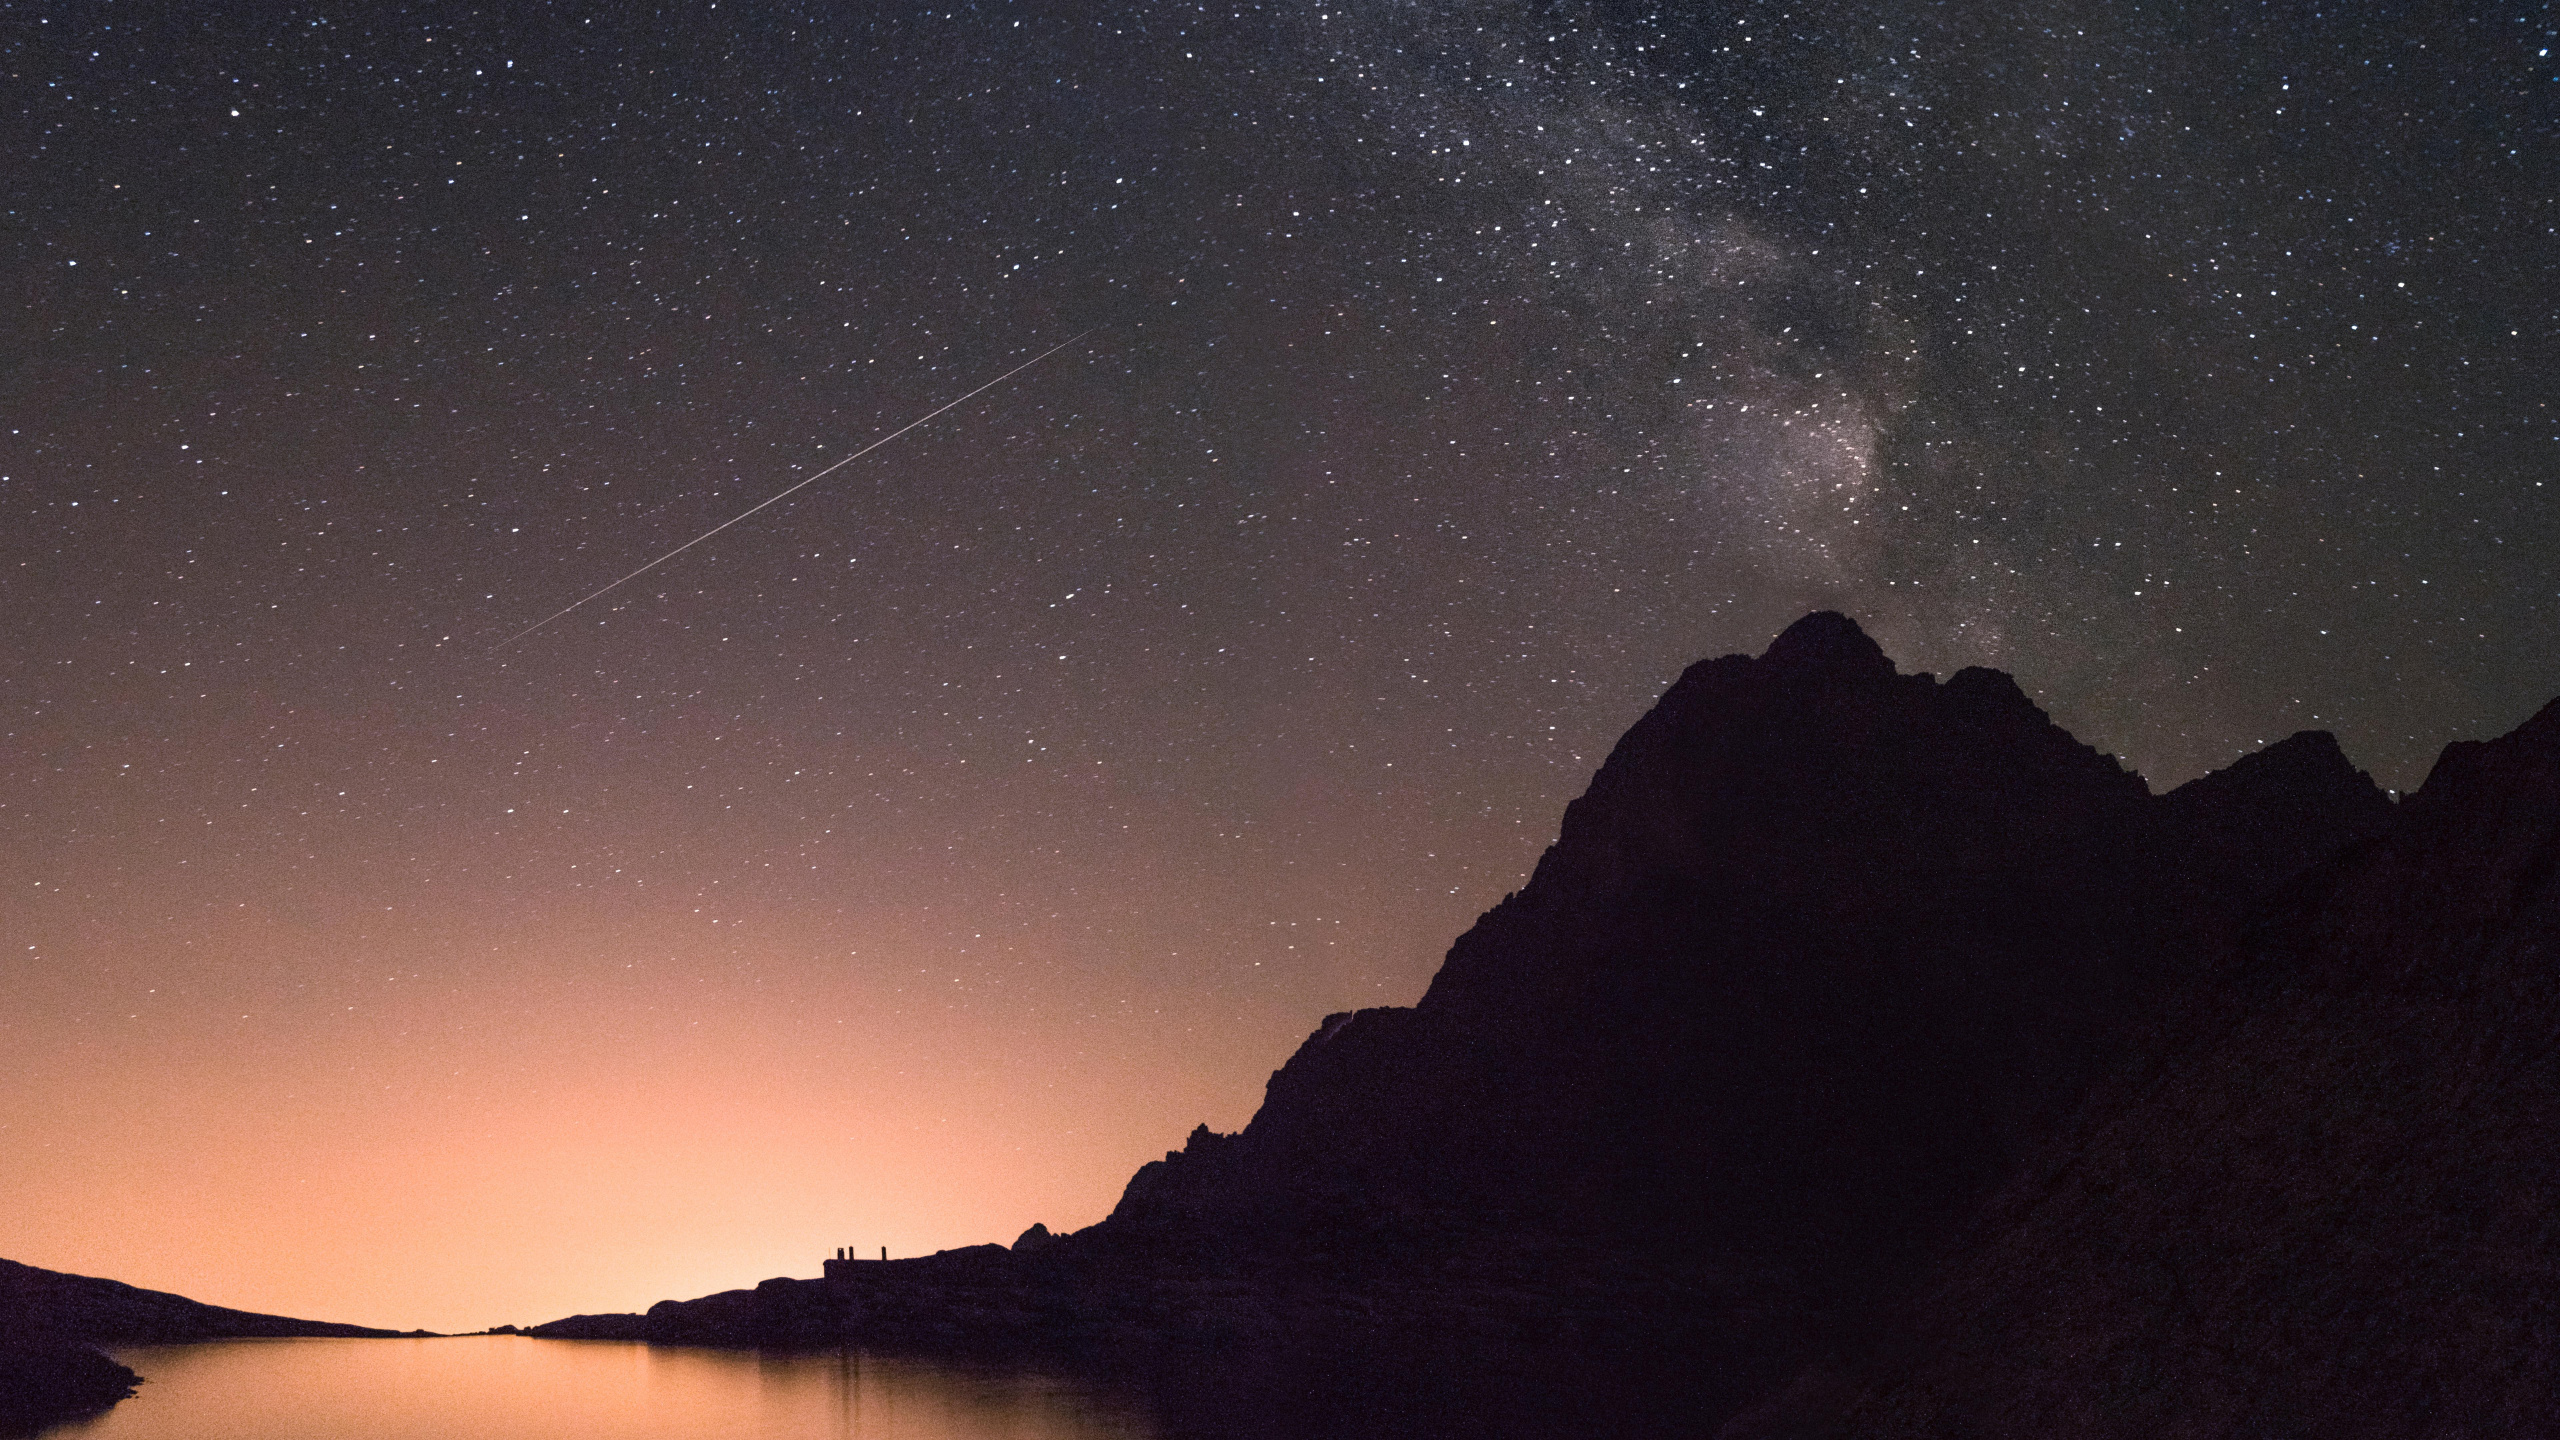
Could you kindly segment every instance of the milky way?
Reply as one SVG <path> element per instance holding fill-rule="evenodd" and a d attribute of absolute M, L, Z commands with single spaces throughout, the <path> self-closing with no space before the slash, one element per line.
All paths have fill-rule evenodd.
<path fill-rule="evenodd" d="M 2001 665 L 2079 734 L 2167 785 L 2301 728 L 2328 728 L 2387 785 L 2414 787 L 2445 740 L 2498 733 L 2560 689 L 2552 21 L 2541 8 L 2377 21 L 2350 12 L 1985 6 L 983 7 L 866 18 L 736 3 L 647 17 L 524 7 L 272 10 L 93 4 L 4 13 L 10 337 L 0 357 L 0 582 L 5 588 L 0 1193 L 12 1258 L 263 1308 L 406 1326 L 529 1322 L 800 1271 L 848 1239 L 911 1251 L 1098 1219 L 1130 1170 L 1201 1121 L 1232 1129 L 1294 1041 L 1327 1011 L 1414 999 L 1450 938 L 1523 877 L 1605 748 L 1687 662 L 1747 648 L 1817 606 L 1856 614 L 1908 669 Z M 493 654 L 503 639 L 1088 327 L 1088 340 Z"/>

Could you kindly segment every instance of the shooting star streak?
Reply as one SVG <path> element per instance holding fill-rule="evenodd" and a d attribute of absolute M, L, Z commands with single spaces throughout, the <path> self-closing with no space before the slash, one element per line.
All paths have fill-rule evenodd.
<path fill-rule="evenodd" d="M 495 653 L 717 534 L 911 431 L 1085 338 L 1097 327 L 1090 327 L 915 420 L 694 538 L 493 645 L 487 653 Z"/>

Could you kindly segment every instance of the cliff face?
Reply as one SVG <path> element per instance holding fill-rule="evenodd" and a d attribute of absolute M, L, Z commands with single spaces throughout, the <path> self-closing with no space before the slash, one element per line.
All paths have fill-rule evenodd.
<path fill-rule="evenodd" d="M 1968 1248 L 1943 1268 L 1896 1347 L 1854 1370 L 1811 1375 L 1733 1436 L 2455 1435 L 2547 1433 L 2560 1383 L 2560 1111 L 2560 968 L 2560 701 L 2519 729 L 2494 743 L 2453 745 L 2389 829 L 2303 876 L 2251 926 L 2237 965 L 2183 997 L 2179 1043 L 2110 1077 L 2071 1128 L 2003 1189 Z"/>
<path fill-rule="evenodd" d="M 1795 624 L 1761 658 L 1729 657 L 1693 666 L 1615 748 L 1527 884 L 1460 938 L 1420 1005 L 1331 1016 L 1272 1079 L 1264 1107 L 1238 1137 L 1196 1133 L 1186 1151 L 1141 1171 L 1106 1228 L 1250 1235 L 1267 1242 L 1357 1232 L 1416 1238 L 1485 1229 L 1579 1235 L 1685 1254 L 1708 1249 L 1779 1266 L 1795 1299 L 1851 1306 L 1920 1259 L 2078 1096 L 2152 997 L 2227 940 L 2242 910 L 2283 878 L 2390 820 L 2392 804 L 2321 735 L 2303 735 L 2166 796 L 2052 724 L 2004 674 L 1902 675 L 1849 620 L 1821 613 Z"/>

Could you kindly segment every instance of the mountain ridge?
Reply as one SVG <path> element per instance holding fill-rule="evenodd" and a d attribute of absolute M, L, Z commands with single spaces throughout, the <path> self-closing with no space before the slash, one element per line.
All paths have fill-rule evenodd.
<path fill-rule="evenodd" d="M 617 1334 L 696 1343 L 855 1343 L 1113 1356 L 1194 1344 L 1351 1350 L 1431 1333 L 1478 1356 L 1527 1343 L 1638 1364 L 1674 1428 L 1711 1425 L 1830 1354 L 1861 1353 L 1963 1234 L 1966 1218 L 2062 1124 L 2168 999 L 2229 970 L 2250 916 L 2289 883 L 2397 823 L 2397 807 L 2320 732 L 2305 732 L 2164 794 L 2051 721 L 2005 673 L 1903 674 L 1852 621 L 1825 611 L 1793 624 L 1763 652 L 1691 665 L 1613 748 L 1526 883 L 1462 934 L 1419 1003 L 1328 1015 L 1273 1075 L 1256 1116 L 1233 1136 L 1197 1128 L 1181 1149 L 1138 1168 L 1106 1221 L 1018 1253 L 990 1245 L 898 1262 L 829 1261 L 825 1281 L 780 1280 L 628 1316 L 555 1321 L 532 1334 Z"/>

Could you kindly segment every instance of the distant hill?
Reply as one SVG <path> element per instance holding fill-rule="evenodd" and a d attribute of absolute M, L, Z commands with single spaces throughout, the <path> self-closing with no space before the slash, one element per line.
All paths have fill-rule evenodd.
<path fill-rule="evenodd" d="M 533 1331 L 725 1344 L 852 1342 L 1123 1358 L 1205 1345 L 1224 1356 L 1338 1357 L 1430 1351 L 1409 1373 L 1443 1381 L 1463 1371 L 1510 1389 L 1505 1429 L 1546 1426 L 1519 1377 L 1554 1372 L 1605 1395 L 1622 1433 L 1711 1430 L 1718 1421 L 1780 1393 L 1831 1394 L 1899 1339 L 1913 1302 L 1970 1255 L 1982 1204 L 2087 1130 L 2086 1111 L 2184 1040 L 2202 994 L 2261 1004 L 2228 988 L 2306 923 L 2305 897 L 2429 812 L 2405 815 L 2320 732 L 2305 732 L 2165 795 L 2054 725 L 2005 674 L 1903 675 L 1850 620 L 1827 612 L 1798 621 L 1761 654 L 1693 665 L 1617 745 L 1526 884 L 1461 936 L 1421 1003 L 1329 1016 L 1272 1078 L 1262 1108 L 1239 1135 L 1197 1130 L 1183 1149 L 1139 1169 L 1110 1218 L 1079 1233 L 897 1262 L 829 1261 L 827 1281 L 781 1280 L 629 1316 L 581 1316 Z M 1427 1434 L 1479 1428 L 1412 1393 L 1376 1400 Z M 2372 882 L 2387 916 L 2405 876 Z"/>
<path fill-rule="evenodd" d="M 402 1332 L 237 1311 L 100 1278 L 58 1273 L 0 1259 L 0 1434 L 14 1433 L 105 1408 L 130 1395 L 141 1376 L 99 1353 L 95 1346 L 179 1343 L 220 1339 L 299 1337 L 388 1337 Z"/>
<path fill-rule="evenodd" d="M 334 1337 L 385 1337 L 428 1332 L 402 1332 L 232 1310 L 107 1279 L 65 1274 L 0 1259 L 0 1339 L 43 1336 L 96 1345 L 162 1344 L 237 1338 Z"/>

